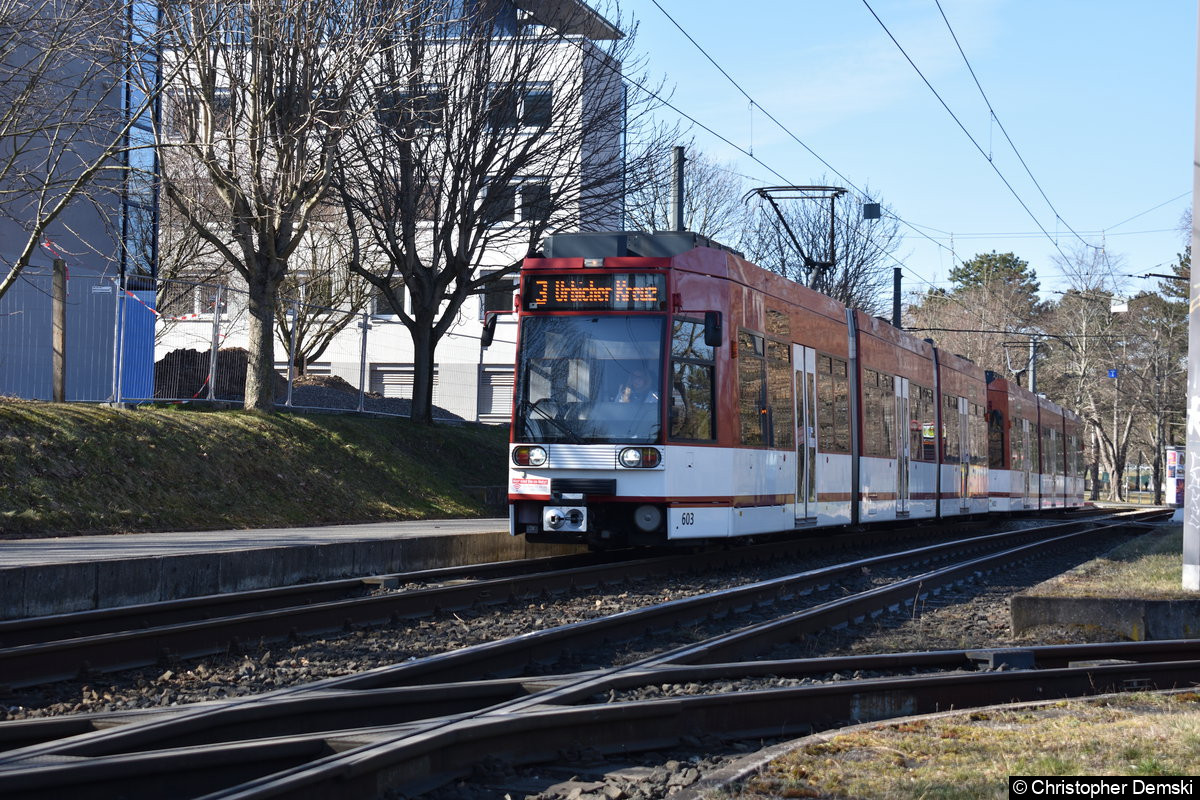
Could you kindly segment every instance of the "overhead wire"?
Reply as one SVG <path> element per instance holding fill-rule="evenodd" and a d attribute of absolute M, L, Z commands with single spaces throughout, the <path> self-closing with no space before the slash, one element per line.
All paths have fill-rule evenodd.
<path fill-rule="evenodd" d="M 867 193 L 858 187 L 848 178 L 812 149 L 749 94 L 665 8 L 656 0 L 650 0 L 654 5 L 707 60 L 748 100 L 752 107 L 756 105 L 762 114 L 834 174 L 854 189 L 857 194 L 863 197 L 868 197 Z M 750 151 L 736 144 L 681 109 L 645 87 L 635 80 L 631 80 L 632 84 L 709 133 L 762 166 L 773 174 L 788 182 L 779 172 L 768 165 Z M 879 252 L 898 265 L 921 284 L 937 290 L 936 284 L 920 275 L 893 254 L 884 250 L 876 243 L 869 240 L 864 240 Z M 887 216 L 903 224 L 938 247 L 949 252 L 953 260 L 958 260 L 953 248 L 949 248 L 913 224 L 888 211 Z M 1063 257 L 1066 258 L 1054 240 L 1044 228 L 1001 173 L 997 170 L 998 174 L 1034 221 Z M 947 297 L 973 316 L 978 316 L 982 322 L 983 317 L 980 309 L 971 307 L 952 295 Z M 924 77 L 910 58 L 909 60 L 924 81 Z M 926 79 L 927 86 L 941 99 Z M 959 123 L 967 135 L 974 142 L 969 132 Z M 958 121 L 951 110 L 946 106 L 948 112 Z M 893 36 L 893 41 L 903 50 Z M 882 21 L 876 16 L 882 26 Z"/>
<path fill-rule="evenodd" d="M 872 7 L 868 0 L 862 0 L 863 3 L 931 92 L 975 147 L 989 164 L 1005 186 L 1048 240 L 1064 259 L 1068 258 L 1060 248 L 1057 241 L 1044 227 L 1015 188 L 946 102 Z"/>
<path fill-rule="evenodd" d="M 1120 222 L 1110 226 L 1104 230 L 1106 233 L 1114 228 L 1119 227 L 1131 221 L 1154 211 L 1178 200 L 1184 197 L 1192 194 L 1192 190 L 1190 189 L 1182 193 L 1153 207 L 1132 216 Z"/>
<path fill-rule="evenodd" d="M 656 0 L 650 0 L 653 4 L 681 33 L 741 94 L 769 120 L 831 172 L 848 185 L 861 197 L 868 198 L 868 194 L 821 156 L 751 96 L 663 6 Z M 936 246 L 946 250 L 954 257 L 953 250 L 938 242 L 905 220 L 893 214 L 889 214 L 892 218 L 909 227 L 915 232 L 928 239 Z M 879 248 L 885 254 L 918 280 L 927 283 L 925 279 L 893 255 Z M 718 135 L 719 139 L 766 167 L 753 153 L 733 144 L 726 138 Z M 772 173 L 790 183 L 774 169 L 767 167 Z M 696 121 L 692 116 L 683 114 L 689 120 Z M 707 126 L 700 125 L 706 130 L 712 132 Z M 670 107 L 682 114 L 675 106 Z"/>
<path fill-rule="evenodd" d="M 997 115 L 991 102 L 983 88 L 939 0 L 933 0 L 966 66 L 988 109 L 990 115 L 998 127 L 1032 182 L 1058 220 L 1085 246 L 1093 246 L 1088 242 L 1066 222 L 1054 206 L 1031 170 Z"/>

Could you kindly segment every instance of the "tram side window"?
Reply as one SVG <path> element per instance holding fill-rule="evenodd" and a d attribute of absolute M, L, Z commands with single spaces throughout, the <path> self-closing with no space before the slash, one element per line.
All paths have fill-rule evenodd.
<path fill-rule="evenodd" d="M 960 463 L 962 456 L 960 425 L 960 416 L 958 408 L 958 397 L 946 394 L 943 398 L 943 443 L 944 463 Z"/>
<path fill-rule="evenodd" d="M 1010 469 L 1018 472 L 1025 471 L 1024 452 L 1024 442 L 1027 435 L 1021 419 L 1017 416 L 1014 408 L 1009 430 L 1009 460 Z"/>
<path fill-rule="evenodd" d="M 897 437 L 896 428 L 896 412 L 895 377 L 881 373 L 879 387 L 882 412 L 882 421 L 881 442 L 882 446 L 881 455 L 888 458 L 894 458 L 896 454 Z"/>
<path fill-rule="evenodd" d="M 931 389 L 912 384 L 910 388 L 910 414 L 912 418 L 909 422 L 910 448 L 910 457 L 915 460 L 932 461 L 936 459 L 935 444 L 935 425 L 933 393 Z"/>
<path fill-rule="evenodd" d="M 1042 472 L 1041 453 L 1041 427 L 1037 425 L 1031 425 L 1030 440 L 1031 466 L 1033 472 Z"/>
<path fill-rule="evenodd" d="M 713 347 L 704 344 L 704 323 L 676 318 L 672 328 L 672 372 L 670 422 L 670 438 L 675 439 L 710 441 L 716 438 L 714 407 L 714 376 L 715 368 Z"/>
<path fill-rule="evenodd" d="M 970 449 L 970 464 L 982 466 L 988 463 L 988 446 L 986 422 L 983 409 L 979 404 L 970 403 L 968 414 L 968 430 Z"/>
<path fill-rule="evenodd" d="M 988 466 L 992 469 L 1002 469 L 1004 465 L 1004 417 L 998 409 L 990 411 L 987 416 L 988 456 Z"/>
<path fill-rule="evenodd" d="M 818 356 L 817 368 L 818 443 L 820 452 L 829 453 L 850 453 L 849 405 L 849 393 L 847 365 L 845 361 L 827 356 Z"/>
<path fill-rule="evenodd" d="M 863 387 L 864 411 L 864 453 L 869 456 L 882 457 L 895 457 L 895 400 L 894 377 L 868 369 L 864 370 Z"/>
<path fill-rule="evenodd" d="M 879 447 L 878 438 L 878 423 L 880 415 L 878 384 L 878 373 L 871 370 L 864 370 L 862 385 L 863 411 L 863 452 L 867 455 L 873 456 L 878 454 Z"/>
<path fill-rule="evenodd" d="M 1055 465 L 1051 435 L 1052 428 L 1046 426 L 1041 428 L 1041 442 L 1040 446 L 1043 459 L 1041 465 L 1041 473 L 1052 476 L 1056 474 Z"/>
<path fill-rule="evenodd" d="M 768 340 L 766 344 L 767 348 L 767 392 L 769 408 L 769 443 L 773 448 L 794 449 L 794 429 L 793 372 L 791 367 L 790 344 Z"/>
<path fill-rule="evenodd" d="M 767 409 L 765 393 L 765 341 L 763 337 L 743 331 L 739 333 L 738 358 L 739 389 L 740 403 L 740 427 L 742 444 L 751 446 L 762 446 L 766 440 Z"/>
<path fill-rule="evenodd" d="M 1069 477 L 1079 477 L 1082 473 L 1082 450 L 1079 436 L 1075 434 L 1068 434 L 1067 439 L 1067 459 L 1068 471 L 1067 473 Z"/>

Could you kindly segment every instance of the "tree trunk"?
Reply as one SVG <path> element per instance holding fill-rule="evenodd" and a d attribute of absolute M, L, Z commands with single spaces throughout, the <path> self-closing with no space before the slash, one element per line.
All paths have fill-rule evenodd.
<path fill-rule="evenodd" d="M 1097 432 L 1093 429 L 1092 431 L 1091 444 L 1092 455 L 1091 462 L 1091 471 L 1092 475 L 1091 488 L 1089 499 L 1093 501 L 1099 500 L 1100 495 L 1099 484 L 1100 462 L 1100 449 Z"/>
<path fill-rule="evenodd" d="M 418 319 L 418 323 L 412 331 L 413 345 L 413 383 L 411 417 L 412 421 L 424 424 L 432 424 L 432 400 L 436 342 L 434 338 L 431 325 L 423 324 Z"/>
<path fill-rule="evenodd" d="M 277 284 L 266 279 L 253 281 L 249 288 L 249 321 L 247 363 L 244 404 L 244 409 L 267 413 L 274 412 L 275 394 L 275 377 L 273 349 L 274 339 L 274 304 Z"/>

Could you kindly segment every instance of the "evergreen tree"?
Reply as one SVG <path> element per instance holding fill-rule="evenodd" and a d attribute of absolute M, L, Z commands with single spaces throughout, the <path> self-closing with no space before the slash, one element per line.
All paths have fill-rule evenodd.
<path fill-rule="evenodd" d="M 1031 320 L 1038 307 L 1037 294 L 1040 288 L 1035 271 L 1031 269 L 1028 262 L 1019 258 L 1011 252 L 999 254 L 993 251 L 989 254 L 979 254 L 952 269 L 949 276 L 954 285 L 953 292 L 957 294 L 969 294 L 971 289 L 980 289 L 986 292 L 994 291 L 999 286 L 1006 286 L 1005 301 L 1015 304 L 1008 309 L 1020 320 L 1026 322 Z"/>

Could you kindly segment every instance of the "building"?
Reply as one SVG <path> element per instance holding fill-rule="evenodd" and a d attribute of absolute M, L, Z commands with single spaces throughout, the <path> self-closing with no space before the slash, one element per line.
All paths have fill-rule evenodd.
<path fill-rule="evenodd" d="M 144 393 L 150 373 L 146 362 L 151 353 L 152 314 L 124 314 L 123 287 L 137 292 L 151 287 L 127 282 L 127 277 L 154 272 L 155 186 L 128 167 L 145 167 L 144 175 L 153 175 L 155 158 L 149 122 L 154 109 L 146 94 L 136 90 L 126 65 L 132 60 L 153 67 L 138 56 L 138 43 L 124 37 L 130 7 L 99 2 L 66 15 L 61 6 L 25 0 L 0 10 L 0 211 L 0 281 L 17 262 L 28 243 L 35 245 L 25 270 L 0 299 L 0 395 L 53 400 L 55 385 L 51 342 L 52 270 L 57 258 L 66 272 L 65 399 L 84 401 L 112 400 L 122 383 Z M 102 168 L 91 178 L 81 182 L 96 165 Z M 123 372 L 113 368 L 124 361 L 131 367 Z M 60 213 L 53 209 L 68 200 Z"/>
<path fill-rule="evenodd" d="M 445 54 L 428 75 L 408 76 L 410 90 L 380 93 L 378 109 L 363 123 L 371 127 L 407 126 L 393 147 L 379 149 L 389 162 L 449 163 L 469 146 L 440 135 L 474 114 L 484 136 L 500 130 L 510 143 L 537 138 L 551 125 L 579 131 L 566 152 L 551 158 L 526 158 L 519 170 L 498 157 L 480 169 L 466 161 L 454 164 L 454 190 L 443 176 L 426 176 L 421 185 L 379 194 L 410 196 L 432 208 L 428 222 L 408 232 L 429 264 L 437 264 L 436 244 L 449 220 L 486 207 L 492 226 L 470 269 L 479 275 L 500 270 L 518 261 L 552 221 L 545 208 L 568 208 L 568 225 L 589 228 L 619 228 L 624 89 L 619 66 L 594 43 L 620 39 L 620 32 L 582 2 L 504 1 L 487 4 L 498 22 L 489 57 L 503 63 L 524 31 L 537 28 L 551 44 L 517 81 L 504 71 L 487 85 L 487 98 L 465 95 L 460 86 L 479 76 L 454 73 L 454 63 L 480 56 L 449 37 L 437 39 Z M 319 326 L 335 320 L 345 325 L 320 353 L 304 358 L 307 373 L 334 375 L 352 385 L 389 397 L 411 397 L 416 357 L 403 316 L 414 312 L 413 295 L 420 289 L 398 276 L 385 281 L 399 295 L 400 309 L 392 307 L 377 288 L 329 267 L 352 259 L 342 243 L 346 237 L 332 212 L 330 225 L 315 225 L 289 263 L 293 279 L 281 311 L 276 350 L 278 371 L 287 375 L 288 332 L 316 340 Z M 510 413 L 515 337 L 514 323 L 502 315 L 492 346 L 483 349 L 480 338 L 487 313 L 512 309 L 512 286 L 501 281 L 488 292 L 465 299 L 436 350 L 433 405 L 451 417 L 488 422 L 504 422 Z M 224 348 L 241 346 L 247 335 L 243 289 L 211 254 L 192 257 L 160 300 L 156 361 L 178 351 L 207 352 L 216 341 Z M 380 273 L 399 258 L 376 238 L 373 249 L 353 257 Z M 165 229 L 160 250 L 167 261 L 180 249 Z M 605 125 L 587 124 L 601 106 L 619 111 L 605 116 Z M 380 166 L 378 160 L 356 166 L 364 176 Z M 217 397 L 215 382 L 195 391 Z M 359 151 L 375 152 L 370 142 Z"/>

